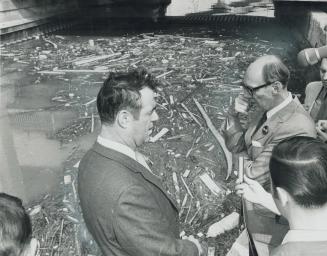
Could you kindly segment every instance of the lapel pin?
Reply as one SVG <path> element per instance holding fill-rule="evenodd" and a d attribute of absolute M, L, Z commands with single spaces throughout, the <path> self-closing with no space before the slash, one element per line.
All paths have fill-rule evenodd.
<path fill-rule="evenodd" d="M 262 131 L 263 135 L 267 135 L 269 131 L 269 128 L 266 124 L 262 129 Z"/>

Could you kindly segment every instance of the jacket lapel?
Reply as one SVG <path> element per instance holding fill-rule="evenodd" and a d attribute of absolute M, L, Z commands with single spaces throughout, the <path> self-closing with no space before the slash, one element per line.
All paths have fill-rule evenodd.
<path fill-rule="evenodd" d="M 175 201 L 166 191 L 163 187 L 161 181 L 158 176 L 156 176 L 153 174 L 141 164 L 135 160 L 121 153 L 111 149 L 105 147 L 96 142 L 93 147 L 93 150 L 102 155 L 105 157 L 120 163 L 122 165 L 129 169 L 129 170 L 134 172 L 139 173 L 143 176 L 143 178 L 154 185 L 162 191 L 176 209 L 178 210 L 178 207 Z"/>
<path fill-rule="evenodd" d="M 250 127 L 246 135 L 246 141 L 248 141 L 248 155 L 254 159 L 262 152 L 264 148 L 271 140 L 274 134 L 278 129 L 281 124 L 288 120 L 297 108 L 298 106 L 302 107 L 298 99 L 295 97 L 288 105 L 281 110 L 276 113 L 261 126 L 266 128 L 259 128 L 254 134 L 256 125 L 254 124 Z"/>
<path fill-rule="evenodd" d="M 308 97 L 307 102 L 309 102 L 309 113 L 311 113 L 312 109 L 317 98 L 319 94 L 323 87 L 322 84 L 317 84 L 317 86 L 313 88 L 315 88 L 315 90 L 313 90 L 306 96 Z"/>

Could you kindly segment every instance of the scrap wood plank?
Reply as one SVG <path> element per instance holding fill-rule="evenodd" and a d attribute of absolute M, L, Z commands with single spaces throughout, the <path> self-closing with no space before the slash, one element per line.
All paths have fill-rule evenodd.
<path fill-rule="evenodd" d="M 208 174 L 209 173 L 204 173 L 199 176 L 199 177 L 202 181 L 210 190 L 213 194 L 218 195 L 220 192 L 225 191 L 221 188 L 220 188 Z"/>
<path fill-rule="evenodd" d="M 105 73 L 109 72 L 109 69 L 101 69 L 97 70 L 87 69 L 73 70 L 71 69 L 67 70 L 63 70 L 59 69 L 57 70 L 47 70 L 39 71 L 36 73 L 47 75 L 63 75 L 67 73 Z"/>
<path fill-rule="evenodd" d="M 121 53 L 113 53 L 115 54 L 104 55 L 98 56 L 86 57 L 82 59 L 74 61 L 73 64 L 77 66 L 85 65 L 86 64 L 97 61 L 106 59 L 117 56 L 121 55 Z"/>
<path fill-rule="evenodd" d="M 227 164 L 227 174 L 226 179 L 228 179 L 232 171 L 232 156 L 231 152 L 227 149 L 224 139 L 220 133 L 218 131 L 213 124 L 211 120 L 199 102 L 194 98 L 193 99 L 193 100 L 195 103 L 206 122 L 208 127 L 214 136 L 217 140 L 224 153 Z"/>

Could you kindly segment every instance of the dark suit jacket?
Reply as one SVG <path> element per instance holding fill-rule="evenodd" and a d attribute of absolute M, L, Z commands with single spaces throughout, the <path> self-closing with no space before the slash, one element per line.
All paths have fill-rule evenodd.
<path fill-rule="evenodd" d="M 78 189 L 83 216 L 87 227 L 99 246 L 104 255 L 125 256 L 129 255 L 138 256 L 147 256 L 161 255 L 165 256 L 182 255 L 194 256 L 198 255 L 198 249 L 192 242 L 179 239 L 178 211 L 175 203 L 162 187 L 160 180 L 139 163 L 125 155 L 96 143 L 93 148 L 86 153 L 79 166 Z"/>
<path fill-rule="evenodd" d="M 296 97 L 289 104 L 270 118 L 255 132 L 257 124 L 263 113 L 257 115 L 257 120 L 250 124 L 248 129 L 244 131 L 236 115 L 228 115 L 229 122 L 232 126 L 227 130 L 223 131 L 225 137 L 226 145 L 232 152 L 238 153 L 245 151 L 252 161 L 252 168 L 246 172 L 247 176 L 258 181 L 264 186 L 267 191 L 270 191 L 270 184 L 269 163 L 274 146 L 286 138 L 297 136 L 307 136 L 316 137 L 315 124 L 309 115 L 304 109 Z M 244 200 L 244 217 L 247 228 L 252 235 L 259 255 L 267 255 L 270 249 L 279 245 L 289 228 L 286 219 L 276 219 L 276 215 L 260 205 L 254 204 Z M 256 145 L 253 145 L 252 141 L 257 141 Z"/>
<path fill-rule="evenodd" d="M 327 241 L 314 241 L 312 242 L 289 242 L 279 246 L 274 250 L 272 252 L 269 256 L 323 256 L 327 255 Z"/>
<path fill-rule="evenodd" d="M 306 87 L 305 94 L 304 108 L 308 110 L 310 114 L 314 104 L 319 94 L 323 87 L 322 82 L 320 81 L 310 82 Z"/>

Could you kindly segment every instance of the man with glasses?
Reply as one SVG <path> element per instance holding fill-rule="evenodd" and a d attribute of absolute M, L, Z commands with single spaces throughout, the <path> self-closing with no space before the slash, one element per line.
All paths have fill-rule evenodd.
<path fill-rule="evenodd" d="M 225 124 L 222 130 L 227 147 L 234 153 L 238 153 L 245 152 L 247 160 L 245 163 L 245 174 L 249 177 L 258 181 L 270 193 L 269 162 L 274 146 L 286 138 L 297 136 L 307 136 L 316 137 L 316 132 L 314 123 L 297 98 L 293 98 L 292 94 L 288 91 L 287 86 L 290 74 L 287 68 L 280 59 L 272 55 L 267 55 L 259 58 L 249 65 L 244 77 L 242 93 L 236 98 L 234 103 L 230 108 L 227 115 Z M 250 245 L 250 255 L 269 255 L 269 251 L 280 244 L 288 228 L 287 222 L 273 214 L 259 205 L 243 200 L 243 207 L 245 224 L 249 235 Z M 254 100 L 256 112 L 246 126 L 242 121 L 242 117 L 249 115 L 249 104 L 252 98 Z"/>

